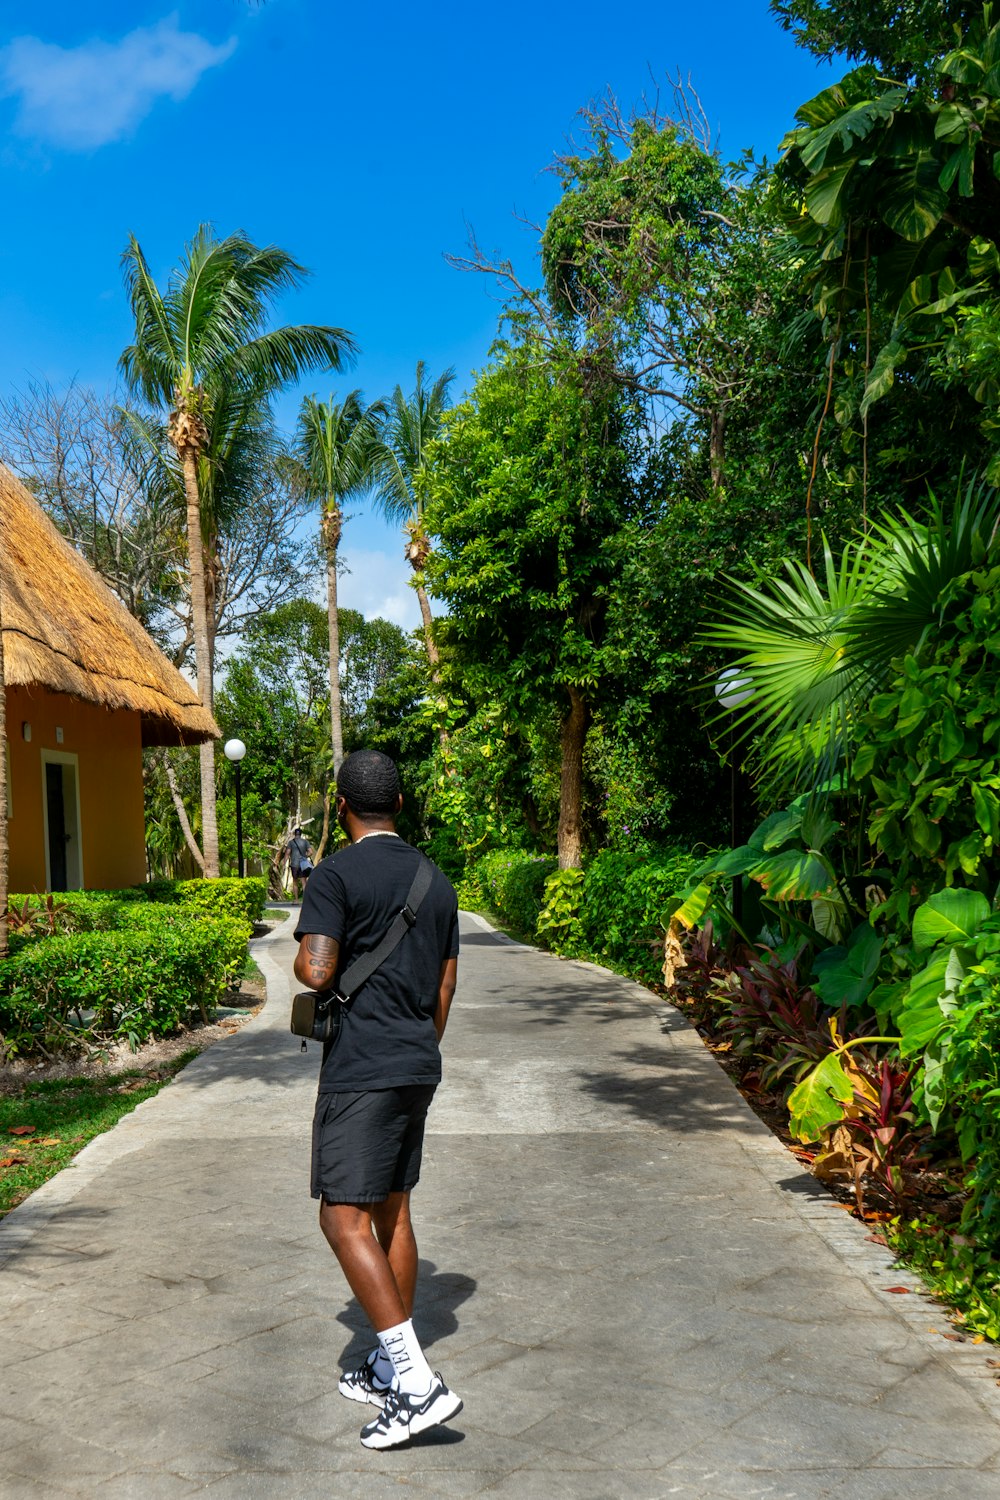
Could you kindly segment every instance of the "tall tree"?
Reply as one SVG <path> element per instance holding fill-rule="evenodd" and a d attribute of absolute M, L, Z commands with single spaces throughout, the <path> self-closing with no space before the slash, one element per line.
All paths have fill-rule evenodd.
<path fill-rule="evenodd" d="M 432 548 L 424 517 L 421 481 L 426 472 L 428 448 L 441 432 L 442 420 L 448 405 L 448 390 L 454 378 L 454 369 L 448 368 L 429 388 L 424 384 L 425 366 L 423 361 L 417 361 L 415 388 L 408 398 L 397 384 L 389 402 L 377 459 L 377 481 L 374 493 L 375 504 L 388 521 L 402 524 L 407 536 L 406 556 L 413 571 L 413 581 L 420 605 L 428 657 L 435 680 L 438 674 L 439 654 L 433 634 L 433 622 L 425 585 L 425 568 Z"/>
<path fill-rule="evenodd" d="M 337 591 L 338 552 L 344 520 L 343 502 L 369 488 L 375 473 L 377 428 L 385 413 L 380 403 L 365 408 L 360 390 L 353 390 L 338 404 L 332 396 L 324 403 L 306 396 L 299 413 L 295 449 L 302 490 L 320 509 L 320 538 L 326 561 L 329 656 L 330 723 L 334 776 L 345 758 L 341 700 L 340 648 Z"/>
<path fill-rule="evenodd" d="M 213 419 L 220 405 L 245 403 L 248 413 L 265 405 L 278 390 L 314 368 L 339 369 L 355 348 L 349 333 L 333 326 L 299 325 L 267 330 L 268 314 L 277 295 L 300 284 L 306 271 L 280 247 L 257 247 L 241 232 L 217 240 L 210 226 L 202 224 L 161 292 L 136 237 L 131 236 L 123 258 L 124 279 L 135 323 L 135 341 L 121 354 L 120 367 L 128 386 L 152 406 L 169 411 L 167 434 L 181 468 L 185 490 L 189 576 L 198 691 L 206 708 L 213 707 L 212 642 L 208 589 L 215 564 L 213 520 L 203 504 L 203 460 L 210 449 Z M 211 740 L 201 747 L 202 832 L 207 876 L 219 875 L 214 746 Z"/>
<path fill-rule="evenodd" d="M 457 409 L 428 478 L 427 524 L 439 539 L 429 566 L 432 591 L 449 602 L 449 637 L 464 690 L 478 703 L 501 703 L 520 726 L 541 725 L 559 737 L 559 860 L 561 868 L 580 866 L 583 850 L 583 751 L 588 725 L 605 688 L 605 643 L 608 596 L 619 562 L 616 544 L 633 508 L 639 412 L 618 381 L 583 358 L 567 343 L 558 362 L 525 330 L 518 345 L 497 347 L 495 363 L 480 376 L 469 400 Z"/>

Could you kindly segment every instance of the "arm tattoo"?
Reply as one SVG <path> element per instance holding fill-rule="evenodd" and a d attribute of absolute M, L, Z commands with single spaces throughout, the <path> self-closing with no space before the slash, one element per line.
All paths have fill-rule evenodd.
<path fill-rule="evenodd" d="M 321 935 L 306 935 L 303 940 L 303 951 L 304 965 L 309 977 L 309 982 L 318 988 L 324 988 L 331 984 L 335 976 L 339 954 L 339 943 L 334 939 Z"/>

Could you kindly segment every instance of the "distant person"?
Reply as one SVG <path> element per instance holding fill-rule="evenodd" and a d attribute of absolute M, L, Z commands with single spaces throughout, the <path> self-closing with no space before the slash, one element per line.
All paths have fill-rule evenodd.
<path fill-rule="evenodd" d="M 289 862 L 295 899 L 301 899 L 305 886 L 314 867 L 311 847 L 303 835 L 301 827 L 295 827 L 293 835 L 286 848 L 286 852 Z"/>
<path fill-rule="evenodd" d="M 411 1323 L 419 1260 L 410 1215 L 410 1192 L 418 1181 L 426 1115 L 441 1075 L 440 1044 L 457 982 L 458 910 L 455 890 L 439 869 L 396 833 L 395 821 L 403 802 L 395 763 L 381 752 L 361 749 L 344 760 L 337 777 L 337 819 L 352 842 L 321 863 L 307 889 L 297 927 L 296 977 L 312 990 L 329 990 L 359 956 L 376 950 L 400 913 L 406 913 L 407 929 L 343 1009 L 339 1032 L 324 1047 L 313 1130 L 312 1196 L 321 1199 L 320 1226 L 376 1336 L 376 1344 L 358 1370 L 342 1375 L 338 1389 L 347 1398 L 381 1407 L 380 1414 L 361 1429 L 363 1446 L 390 1449 L 458 1414 L 463 1402 L 429 1366 Z"/>

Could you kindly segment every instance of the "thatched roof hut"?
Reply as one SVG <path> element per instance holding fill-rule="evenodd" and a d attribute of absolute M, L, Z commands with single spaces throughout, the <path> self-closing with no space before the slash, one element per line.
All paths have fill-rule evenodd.
<path fill-rule="evenodd" d="M 191 744 L 219 736 L 219 729 L 191 686 L 72 545 L 60 533 L 23 485 L 0 463 L 0 596 L 6 681 L 9 687 L 39 687 L 109 708 L 135 711 L 141 715 L 143 745 Z"/>

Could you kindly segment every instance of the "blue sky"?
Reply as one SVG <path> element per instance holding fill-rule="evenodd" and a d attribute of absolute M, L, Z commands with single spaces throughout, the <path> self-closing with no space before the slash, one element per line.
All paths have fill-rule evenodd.
<path fill-rule="evenodd" d="M 304 288 L 283 302 L 281 320 L 329 322 L 351 329 L 363 353 L 348 381 L 319 376 L 306 390 L 361 386 L 370 399 L 411 380 L 421 357 L 432 374 L 454 364 L 461 389 L 485 358 L 496 327 L 497 302 L 488 281 L 449 268 L 443 254 L 463 251 L 470 225 L 485 248 L 511 254 L 530 277 L 534 239 L 513 216 L 542 221 L 557 192 L 546 166 L 572 133 L 578 108 L 610 87 L 626 107 L 670 71 L 690 74 L 727 158 L 749 147 L 771 157 L 797 106 L 830 77 L 773 22 L 765 0 L 634 1 L 628 7 L 512 0 L 503 8 L 448 4 L 345 7 L 332 0 L 106 0 L 84 7 L 75 0 L 7 0 L 0 32 L 0 170 L 7 231 L 0 240 L 0 387 L 5 393 L 31 379 L 113 385 L 117 358 L 130 333 L 118 263 L 128 232 L 136 233 L 158 277 L 163 279 L 200 220 L 284 246 L 314 272 Z M 377 518 L 358 514 L 345 532 L 344 603 L 415 626 L 419 619 L 397 536 Z M 279 416 L 292 424 L 298 393 L 283 398 Z"/>

